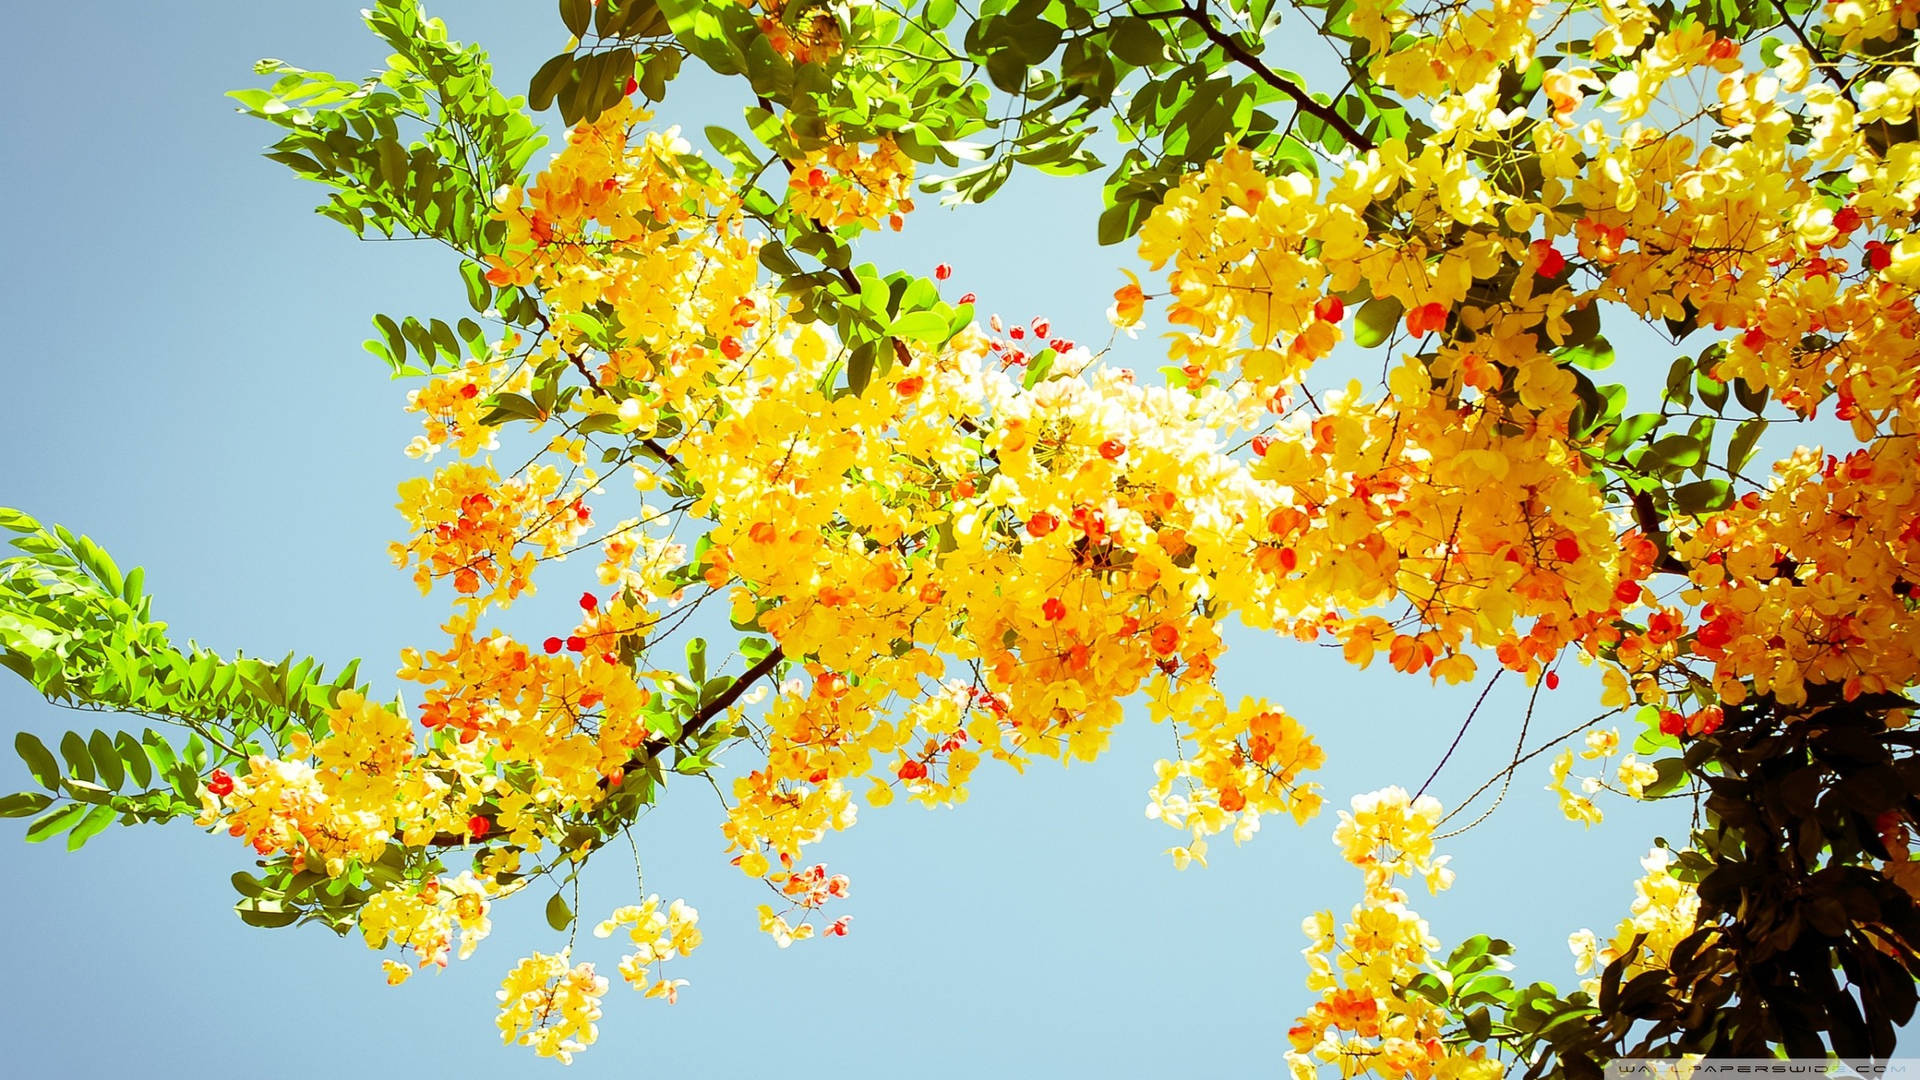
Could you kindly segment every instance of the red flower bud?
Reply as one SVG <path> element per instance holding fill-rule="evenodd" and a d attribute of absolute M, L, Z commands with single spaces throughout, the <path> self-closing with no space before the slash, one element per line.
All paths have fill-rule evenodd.
<path fill-rule="evenodd" d="M 1563 254 L 1553 247 L 1552 242 L 1543 238 L 1532 242 L 1528 247 L 1537 264 L 1537 272 L 1540 276 L 1554 278 L 1565 268 L 1566 260 Z"/>

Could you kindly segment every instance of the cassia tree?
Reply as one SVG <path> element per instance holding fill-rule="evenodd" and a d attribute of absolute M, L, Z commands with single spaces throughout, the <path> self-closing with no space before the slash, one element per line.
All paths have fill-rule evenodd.
<path fill-rule="evenodd" d="M 1210 839 L 1320 812 L 1322 749 L 1282 702 L 1226 699 L 1214 682 L 1228 620 L 1449 684 L 1510 672 L 1538 690 L 1570 659 L 1600 669 L 1603 712 L 1545 770 L 1569 818 L 1598 821 L 1600 793 L 1694 800 L 1693 835 L 1649 854 L 1635 905 L 1611 935 L 1574 934 L 1581 986 L 1514 985 L 1491 936 L 1445 951 L 1409 906 L 1408 880 L 1447 888 L 1440 805 L 1395 787 L 1355 796 L 1334 831 L 1362 886 L 1350 919 L 1307 918 L 1309 1010 L 1288 1033 L 1292 1072 L 1410 1078 L 1594 1074 L 1619 1056 L 1890 1054 L 1920 974 L 1920 734 L 1908 727 L 1920 670 L 1920 241 L 1915 0 L 1184 0 L 923 0 L 560 0 L 568 45 L 510 97 L 484 57 L 406 0 L 380 0 L 365 18 L 394 55 L 360 82 L 264 60 L 241 108 L 281 130 L 269 156 L 326 190 L 320 210 L 360 235 L 438 239 L 467 286 L 471 318 L 378 317 L 370 349 L 415 388 L 422 475 L 404 484 L 395 564 L 452 601 L 443 639 L 402 654 L 417 710 L 292 656 L 277 664 L 174 645 L 140 584 L 87 538 L 0 510 L 19 555 L 0 563 L 0 659 L 52 700 L 153 719 L 162 728 L 16 743 L 41 788 L 0 801 L 35 841 L 187 816 L 251 845 L 260 873 L 235 875 L 241 918 L 264 927 L 317 921 L 384 951 L 389 983 L 474 952 L 496 904 L 540 881 L 571 881 L 680 775 L 729 775 L 724 839 L 735 866 L 774 890 L 758 921 L 780 944 L 847 933 L 847 880 L 806 855 L 866 803 L 953 803 L 988 762 L 1098 758 L 1130 698 L 1177 732 L 1182 754 L 1160 764 L 1148 812 L 1175 830 L 1174 862 L 1205 864 Z M 1118 158 L 1084 223 L 1106 244 L 1133 242 L 1155 280 L 1116 276 L 1110 327 L 982 324 L 947 280 L 855 261 L 863 234 L 906 228 L 917 195 L 986 202 L 1016 170 L 1094 171 L 1099 128 L 1117 131 Z M 593 1042 L 609 979 L 565 950 L 527 955 L 504 977 L 498 1023 L 505 1040 L 564 1061 Z M 651 896 L 600 921 L 626 983 L 673 1002 L 701 933 L 693 907 Z M 701 154 L 652 116 L 689 60 L 734 81 L 745 112 Z M 540 578 L 581 593 L 575 626 L 522 641 L 491 624 Z M 1622 359 L 1648 393 L 1597 381 L 1617 356 L 1601 330 L 1643 323 L 1697 353 Z M 704 603 L 741 631 L 728 673 L 683 628 Z M 1285 69 L 1281 41 L 1330 44 L 1343 80 L 1320 87 Z M 1150 310 L 1173 329 L 1158 379 L 1124 368 Z M 1762 436 L 1800 426 L 1827 443 L 1757 467 Z M 1328 378 L 1342 341 L 1381 358 L 1377 379 Z M 567 125 L 559 151 L 537 167 L 545 109 Z M 597 556 L 592 583 L 544 564 Z M 560 931 L 580 918 L 556 892 L 546 913 Z"/>

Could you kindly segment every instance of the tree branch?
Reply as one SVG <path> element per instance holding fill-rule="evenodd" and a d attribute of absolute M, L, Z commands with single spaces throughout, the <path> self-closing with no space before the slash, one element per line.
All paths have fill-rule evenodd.
<path fill-rule="evenodd" d="M 1251 70 L 1263 80 L 1292 99 L 1299 110 L 1313 116 L 1338 132 L 1351 144 L 1363 150 L 1375 149 L 1376 144 L 1346 120 L 1332 107 L 1314 100 L 1304 87 L 1272 70 L 1235 38 L 1222 30 L 1212 21 L 1206 10 L 1206 0 L 1193 0 L 1179 12 L 1200 27 L 1207 37 L 1237 62 Z"/>
<path fill-rule="evenodd" d="M 1815 60 L 1815 65 L 1839 90 L 1843 98 L 1858 107 L 1851 94 L 1849 82 L 1834 67 L 1817 62 L 1823 54 L 1812 42 L 1802 26 L 1792 20 L 1783 0 L 1772 0 L 1772 5 L 1779 14 L 1781 24 L 1789 28 L 1808 53 L 1811 60 Z"/>
<path fill-rule="evenodd" d="M 1655 542 L 1660 553 L 1652 568 L 1657 572 L 1664 572 L 1687 575 L 1687 567 L 1671 555 L 1669 540 L 1650 494 L 1645 492 L 1633 492 L 1630 497 L 1636 524 L 1647 537 Z"/>
<path fill-rule="evenodd" d="M 669 740 L 663 736 L 655 736 L 642 744 L 639 752 L 624 763 L 623 768 L 635 767 L 665 750 L 698 734 L 712 719 L 725 711 L 753 684 L 773 671 L 785 660 L 783 649 L 776 645 L 767 655 L 750 667 L 730 686 L 706 705 L 699 708 L 684 722 L 675 738 Z M 449 833 L 438 833 L 427 843 L 427 847 L 460 847 L 468 842 L 468 836 Z"/>
<path fill-rule="evenodd" d="M 699 708 L 683 723 L 677 736 L 671 743 L 658 736 L 644 744 L 649 754 L 656 754 L 668 746 L 688 739 L 699 733 L 712 719 L 725 711 L 753 684 L 773 671 L 785 660 L 783 649 L 776 645 L 767 655 L 750 667 L 725 690 L 706 705 Z"/>

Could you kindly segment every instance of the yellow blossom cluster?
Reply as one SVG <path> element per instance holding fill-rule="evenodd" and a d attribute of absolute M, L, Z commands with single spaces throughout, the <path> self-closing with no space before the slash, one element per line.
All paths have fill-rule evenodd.
<path fill-rule="evenodd" d="M 640 904 L 621 907 L 593 929 L 596 937 L 607 938 L 624 929 L 635 950 L 622 958 L 618 968 L 624 980 L 648 997 L 663 997 L 671 1004 L 677 1003 L 679 988 L 687 984 L 686 979 L 668 979 L 660 974 L 660 965 L 676 956 L 689 956 L 702 940 L 697 911 L 682 899 L 675 899 L 665 911 L 660 910 L 659 895 L 650 895 Z"/>
<path fill-rule="evenodd" d="M 1236 844 L 1257 832 L 1263 814 L 1285 813 L 1301 824 L 1318 812 L 1323 801 L 1318 785 L 1301 781 L 1302 774 L 1322 766 L 1326 755 L 1297 720 L 1266 701 L 1247 699 L 1231 711 L 1219 691 L 1210 684 L 1191 679 L 1176 688 L 1164 679 L 1149 685 L 1149 712 L 1156 722 L 1170 719 L 1189 728 L 1181 737 L 1193 747 L 1178 760 L 1157 762 L 1157 781 L 1149 793 L 1148 816 L 1191 833 L 1190 843 L 1170 850 L 1177 867 L 1196 860 L 1205 866 L 1206 837 L 1231 829 Z M 1175 793 L 1176 784 L 1185 783 L 1186 791 Z"/>
<path fill-rule="evenodd" d="M 1409 982 L 1433 968 L 1439 943 L 1424 920 L 1407 906 L 1407 893 L 1394 882 L 1401 877 L 1421 877 L 1434 892 L 1450 886 L 1453 875 L 1433 853 L 1432 833 L 1442 814 L 1439 804 L 1429 797 L 1414 798 L 1397 786 L 1354 797 L 1352 813 L 1343 812 L 1334 837 L 1347 861 L 1365 872 L 1365 889 L 1346 923 L 1338 928 L 1330 910 L 1306 918 L 1308 987 L 1320 997 L 1288 1032 L 1290 1074 L 1298 1080 L 1312 1080 L 1321 1065 L 1332 1065 L 1342 1078 L 1366 1072 L 1386 1080 L 1491 1080 L 1504 1072 L 1501 1062 L 1487 1058 L 1483 1046 L 1469 1050 L 1441 1039 L 1451 1017 L 1439 1004 L 1404 989 Z"/>
<path fill-rule="evenodd" d="M 1671 875 L 1674 856 L 1667 848 L 1656 848 L 1640 861 L 1646 874 L 1636 882 L 1636 895 L 1627 918 L 1622 920 L 1608 944 L 1602 946 L 1592 930 L 1582 930 L 1570 936 L 1569 945 L 1576 959 L 1576 974 L 1604 968 L 1622 956 L 1629 956 L 1622 977 L 1623 982 L 1644 971 L 1663 970 L 1677 945 L 1697 930 L 1700 900 L 1694 886 Z M 1582 988 L 1597 996 L 1600 981 L 1597 976 L 1584 981 Z M 1644 935 L 1637 949 L 1633 943 Z"/>
<path fill-rule="evenodd" d="M 1693 629 L 1692 654 L 1714 663 L 1715 683 L 1723 700 L 1739 703 L 1744 682 L 1786 704 L 1804 702 L 1808 684 L 1840 684 L 1848 699 L 1920 683 L 1920 616 L 1914 597 L 1920 582 L 1920 448 L 1912 438 L 1879 440 L 1840 459 L 1803 450 L 1776 464 L 1772 485 L 1690 529 L 1677 548 L 1691 565 L 1689 600 L 1699 605 L 1700 625 Z"/>
<path fill-rule="evenodd" d="M 830 4 L 797 0 L 738 0 L 742 5 L 757 10 L 757 25 L 775 52 L 798 63 L 821 63 L 842 55 L 848 51 L 840 21 Z"/>
<path fill-rule="evenodd" d="M 1910 30 L 1920 24 L 1920 0 L 1826 0 L 1822 30 L 1840 40 L 1843 48 L 1853 51 L 1865 44 L 1894 37 L 1901 29 Z"/>
<path fill-rule="evenodd" d="M 243 837 L 262 855 L 282 853 L 292 856 L 294 869 L 311 868 L 338 878 L 354 863 L 374 863 L 394 838 L 421 844 L 459 819 L 470 796 L 444 778 L 473 764 L 416 756 L 411 726 L 390 708 L 344 690 L 330 714 L 330 733 L 316 744 L 300 733 L 290 740 L 283 757 L 251 756 L 246 773 L 230 777 L 221 772 L 203 787 L 201 825 L 221 824 L 234 836 Z"/>
<path fill-rule="evenodd" d="M 359 911 L 358 924 L 370 948 L 381 949 L 390 944 L 410 949 L 418 957 L 418 967 L 447 966 L 455 931 L 460 935 L 458 958 L 465 960 L 491 931 L 490 911 L 491 886 L 468 871 L 454 878 L 393 885 L 375 894 Z M 406 967 L 396 974 L 389 967 L 389 982 L 404 981 Z"/>
<path fill-rule="evenodd" d="M 462 458 L 499 447 L 496 430 L 485 422 L 488 396 L 499 390 L 524 394 L 531 379 L 531 372 L 522 366 L 511 379 L 502 382 L 501 364 L 494 360 L 469 360 L 454 371 L 432 378 L 424 387 L 408 392 L 407 411 L 421 413 L 424 432 L 411 441 L 405 451 L 411 457 L 429 459 L 450 444 Z M 500 344 L 502 351 L 511 351 L 518 341 L 511 335 Z"/>
<path fill-rule="evenodd" d="M 1567 784 L 1575 764 L 1575 751 L 1569 747 L 1556 757 L 1551 767 L 1551 782 L 1546 789 L 1558 795 L 1561 811 L 1569 819 L 1589 826 L 1602 820 L 1603 814 L 1594 798 L 1602 789 L 1615 790 L 1637 799 L 1644 797 L 1646 787 L 1659 779 L 1658 769 L 1630 753 L 1621 756 L 1616 766 L 1610 761 L 1620 748 L 1620 734 L 1617 728 L 1591 730 L 1585 738 L 1585 748 L 1579 751 L 1579 759 L 1596 763 L 1598 773 L 1580 778 L 1580 792 L 1576 794 Z M 1605 775 L 1610 764 L 1614 770 L 1613 784 L 1609 785 Z"/>
<path fill-rule="evenodd" d="M 495 997 L 502 1003 L 497 1021 L 505 1043 L 530 1047 L 540 1056 L 553 1058 L 570 1065 L 573 1055 L 597 1040 L 602 1001 L 608 986 L 606 978 L 596 975 L 591 962 L 568 966 L 569 953 L 565 950 L 558 954 L 534 953 L 523 960 L 507 975 Z"/>
<path fill-rule="evenodd" d="M 518 763 L 532 767 L 515 785 L 502 789 L 489 778 L 482 781 L 500 807 L 498 823 L 518 843 L 538 850 L 541 822 L 555 813 L 598 802 L 648 735 L 644 710 L 653 695 L 630 665 L 619 663 L 618 652 L 642 639 L 649 620 L 644 607 L 619 597 L 597 605 L 565 638 L 555 637 L 538 651 L 497 632 L 476 636 L 471 622 L 457 615 L 446 625 L 452 640 L 446 652 L 404 650 L 400 677 L 425 685 L 422 722 L 486 752 L 496 768 Z"/>
<path fill-rule="evenodd" d="M 501 478 L 491 465 L 451 462 L 430 477 L 413 477 L 401 483 L 399 507 L 416 533 L 410 541 L 393 543 L 389 549 L 396 567 L 414 567 L 413 579 L 425 595 L 436 579 L 449 578 L 456 593 L 487 603 L 509 603 L 530 588 L 535 560 L 553 556 L 578 539 L 590 524 L 591 514 L 577 492 L 592 486 L 590 480 L 570 495 L 563 493 L 567 483 L 559 470 L 543 463 L 530 466 L 523 475 Z"/>
<path fill-rule="evenodd" d="M 1920 415 L 1920 239 L 1908 234 L 1920 197 L 1920 145 L 1885 135 L 1913 115 L 1920 82 L 1904 65 L 1841 87 L 1797 45 L 1782 45 L 1771 69 L 1694 21 L 1658 30 L 1644 2 L 1607 0 L 1587 49 L 1612 75 L 1569 64 L 1545 76 L 1546 117 L 1499 107 L 1490 77 L 1524 66 L 1535 45 L 1522 3 L 1415 14 L 1394 2 L 1358 4 L 1351 25 L 1371 38 L 1389 82 L 1432 103 L 1441 134 L 1417 150 L 1388 137 L 1327 178 L 1280 177 L 1236 147 L 1176 187 L 1141 230 L 1140 253 L 1157 269 L 1169 263 L 1166 317 L 1178 329 L 1169 353 L 1194 385 L 1216 377 L 1258 386 L 1284 414 L 1310 367 L 1342 336 L 1347 302 L 1373 297 L 1376 337 L 1382 310 L 1403 314 L 1405 340 L 1424 349 L 1391 371 L 1382 402 L 1311 400 L 1317 442 L 1268 431 L 1254 439 L 1264 475 L 1310 495 L 1276 511 L 1280 525 L 1330 525 L 1267 556 L 1290 570 L 1313 566 L 1312 535 L 1361 541 L 1305 481 L 1331 456 L 1331 490 L 1360 479 L 1376 513 L 1391 512 L 1375 547 L 1336 546 L 1346 594 L 1308 576 L 1315 600 L 1356 609 L 1401 595 L 1423 625 L 1401 627 L 1359 611 L 1325 624 L 1361 663 L 1384 645 L 1397 664 L 1453 677 L 1472 671 L 1461 641 L 1492 646 L 1504 665 L 1532 673 L 1566 646 L 1616 654 L 1640 698 L 1665 703 L 1659 672 L 1696 656 L 1716 665 L 1716 692 L 1735 703 L 1754 685 L 1797 702 L 1809 682 L 1842 683 L 1849 696 L 1914 681 L 1912 441 Z M 1713 327 L 1731 334 L 1701 361 L 1703 376 L 1740 383 L 1804 419 L 1828 403 L 1865 446 L 1836 458 L 1805 452 L 1778 465 L 1774 484 L 1694 527 L 1681 520 L 1675 554 L 1689 567 L 1700 627 L 1680 608 L 1658 610 L 1643 630 L 1620 616 L 1651 597 L 1640 586 L 1664 555 L 1606 509 L 1574 423 L 1582 403 L 1560 347 L 1613 306 L 1634 318 Z M 1828 31 L 1855 44 L 1913 23 L 1902 6 L 1829 4 Z M 1539 167 L 1537 188 L 1503 181 L 1484 153 L 1492 143 Z M 1140 285 L 1116 292 L 1115 321 L 1130 326 L 1145 312 Z M 1716 122 L 1710 139 L 1685 126 L 1700 115 Z"/>
<path fill-rule="evenodd" d="M 1479 5 L 1447 6 L 1432 33 L 1413 34 L 1408 41 L 1385 41 L 1382 31 L 1395 22 L 1408 22 L 1395 1 L 1364 0 L 1355 10 L 1368 9 L 1367 32 L 1375 47 L 1371 67 L 1376 78 L 1398 92 L 1413 97 L 1436 98 L 1448 93 L 1465 94 L 1489 90 L 1507 67 L 1525 68 L 1532 60 L 1537 41 L 1529 22 L 1543 5 L 1542 0 L 1495 0 Z"/>
<path fill-rule="evenodd" d="M 904 226 L 904 215 L 914 208 L 910 195 L 915 165 L 888 136 L 875 141 L 871 150 L 862 150 L 862 144 L 830 142 L 808 151 L 791 165 L 787 203 L 797 212 L 830 229 L 853 224 L 875 229 L 883 222 L 896 231 Z"/>
<path fill-rule="evenodd" d="M 641 130 L 651 115 L 625 101 L 569 132 L 567 146 L 527 190 L 505 189 L 496 200 L 508 229 L 508 253 L 491 257 L 490 281 L 538 288 L 552 325 L 547 349 L 577 356 L 588 332 L 579 314 L 610 309 L 621 345 L 605 353 L 596 381 L 608 388 L 620 380 L 651 381 L 661 374 L 682 387 L 699 384 L 701 356 L 711 349 L 734 352 L 761 317 L 747 298 L 754 288 L 756 243 L 743 234 L 738 195 L 722 178 L 692 155 L 678 132 Z M 652 431 L 652 402 L 643 402 L 635 431 Z"/>

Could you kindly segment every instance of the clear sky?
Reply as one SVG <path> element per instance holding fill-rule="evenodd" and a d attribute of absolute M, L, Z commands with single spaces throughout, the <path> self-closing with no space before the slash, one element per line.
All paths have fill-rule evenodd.
<path fill-rule="evenodd" d="M 399 452 L 415 429 L 381 363 L 360 349 L 373 313 L 465 315 L 453 261 L 436 245 L 362 244 L 309 211 L 319 194 L 258 154 L 271 132 L 223 99 L 264 55 L 356 77 L 381 59 L 352 2 L 154 4 L 25 4 L 0 39 L 0 90 L 7 102 L 0 182 L 9 211 L 0 271 L 0 313 L 14 333 L 0 411 L 0 501 L 91 535 L 146 579 L 179 639 L 277 657 L 292 648 L 340 663 L 359 655 L 379 694 L 391 693 L 399 648 L 435 642 L 445 598 L 422 599 L 384 553 L 401 528 L 393 488 L 421 467 Z M 1345 915 L 1361 885 L 1330 844 L 1335 806 L 1386 783 L 1417 788 L 1452 739 L 1478 688 L 1432 689 L 1426 679 L 1346 669 L 1330 651 L 1240 633 L 1221 666 L 1229 694 L 1265 693 L 1301 718 L 1327 746 L 1329 811 L 1302 829 L 1275 821 L 1241 850 L 1216 842 L 1209 868 L 1176 872 L 1162 853 L 1180 835 L 1142 816 L 1154 759 L 1171 754 L 1170 732 L 1137 719 L 1096 766 L 983 769 L 972 801 L 954 810 L 863 809 L 860 826 L 819 849 L 853 880 L 853 935 L 779 950 L 753 925 L 760 889 L 726 864 L 712 792 L 684 783 L 638 829 L 648 888 L 700 908 L 707 943 L 675 973 L 692 980 L 677 1007 L 640 999 L 614 979 L 600 1041 L 572 1066 L 576 1075 L 758 1076 L 833 1067 L 852 1077 L 1279 1075 L 1286 1029 L 1307 1005 L 1300 920 L 1319 908 Z M 560 1067 L 498 1044 L 492 990 L 520 954 L 561 944 L 540 916 L 544 895 L 522 895 L 496 908 L 494 937 L 443 975 L 386 988 L 375 952 L 314 927 L 265 932 L 237 921 L 227 875 L 253 863 L 239 842 L 190 827 L 109 830 L 80 853 L 18 843 L 19 822 L 1 822 L 0 934 L 8 977 L 0 980 L 0 1076 L 303 1077 L 557 1074 Z M 1445 944 L 1485 931 L 1520 945 L 1519 976 L 1570 984 L 1569 931 L 1610 928 L 1624 913 L 1653 834 L 1684 838 L 1684 804 L 1608 805 L 1609 821 L 1591 831 L 1558 816 L 1542 758 L 1523 767 L 1495 817 L 1447 845 L 1460 878 L 1451 894 L 1414 900 Z M 1100 340 L 1121 253 L 1093 244 L 1099 181 L 1019 176 L 991 206 L 949 213 L 928 196 L 906 231 L 864 257 L 924 272 L 944 260 L 987 311 L 1052 317 L 1059 332 Z M 565 38 L 551 4 L 466 0 L 436 7 L 458 37 L 491 45 L 505 85 L 518 86 Z M 1526 696 L 1515 678 L 1498 688 L 1432 791 L 1451 805 L 1504 765 L 1518 733 Z M 0 683 L 0 726 L 50 735 L 114 722 L 57 709 L 11 679 Z M 740 88 L 692 79 L 678 85 L 662 120 L 692 127 L 739 116 Z M 1535 713 L 1530 743 L 1597 713 L 1592 681 L 1571 676 Z M 610 851 L 582 897 L 588 924 L 635 897 L 630 868 Z M 502 621 L 525 637 L 571 593 L 563 583 Z M 578 955 L 611 971 L 618 951 L 583 934 Z M 1120 352 L 1150 371 L 1161 356 L 1145 336 Z M 1672 352 L 1621 358 L 1657 381 Z M 32 784 L 8 753 L 0 792 Z"/>

